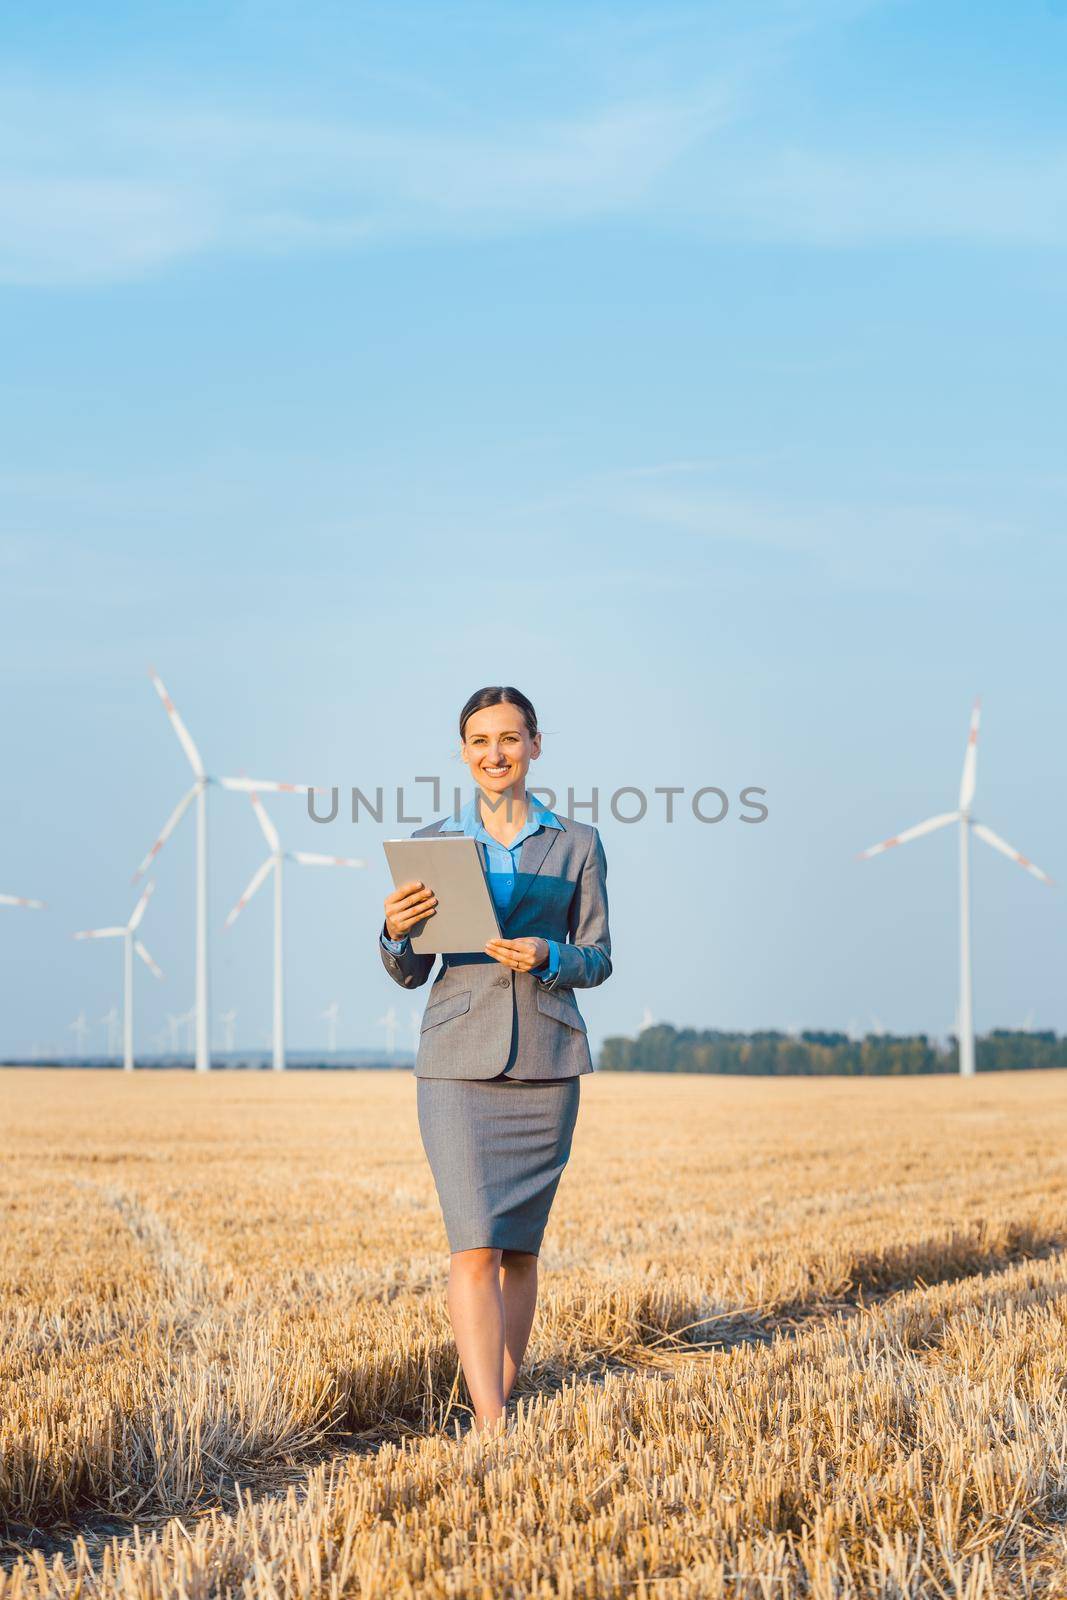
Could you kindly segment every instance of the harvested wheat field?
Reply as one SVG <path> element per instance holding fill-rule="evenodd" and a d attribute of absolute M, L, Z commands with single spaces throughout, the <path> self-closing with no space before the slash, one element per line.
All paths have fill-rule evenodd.
<path fill-rule="evenodd" d="M 0 1077 L 4 1148 L 0 1258 L 0 1597 L 461 1597 L 967 1596 L 1067 1596 L 1067 1082 L 1058 1074 L 868 1081 L 618 1077 L 586 1078 L 575 1146 L 546 1236 L 542 1298 L 515 1427 L 485 1443 L 468 1436 L 444 1306 L 445 1238 L 417 1134 L 413 1079 L 406 1073 L 212 1075 L 5 1071 Z"/>

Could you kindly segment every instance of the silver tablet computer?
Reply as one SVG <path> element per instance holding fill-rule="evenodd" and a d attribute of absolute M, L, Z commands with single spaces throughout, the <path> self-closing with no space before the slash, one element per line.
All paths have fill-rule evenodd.
<path fill-rule="evenodd" d="M 475 839 L 465 835 L 385 840 L 384 847 L 395 887 L 417 879 L 431 889 L 439 901 L 433 914 L 410 930 L 411 948 L 418 954 L 481 953 L 487 940 L 501 936 L 499 924 Z"/>

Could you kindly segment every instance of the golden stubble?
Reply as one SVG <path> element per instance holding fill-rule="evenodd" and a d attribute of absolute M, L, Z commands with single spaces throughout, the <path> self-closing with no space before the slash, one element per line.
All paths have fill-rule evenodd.
<path fill-rule="evenodd" d="M 213 1075 L 5 1071 L 0 1077 L 5 1156 L 0 1183 L 0 1516 L 7 1540 L 0 1600 L 34 1596 L 435 1596 L 966 1596 L 1067 1595 L 1067 1271 L 1067 1091 L 1059 1074 L 863 1081 L 594 1076 L 583 1081 L 578 1133 L 545 1240 L 541 1302 L 516 1416 L 498 1438 L 470 1438 L 444 1306 L 445 1240 L 406 1073 Z"/>

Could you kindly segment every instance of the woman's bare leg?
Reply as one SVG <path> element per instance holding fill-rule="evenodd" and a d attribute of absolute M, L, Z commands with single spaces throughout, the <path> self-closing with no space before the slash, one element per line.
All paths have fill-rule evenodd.
<path fill-rule="evenodd" d="M 501 1252 L 499 1279 L 504 1313 L 504 1334 L 502 1394 L 505 1402 L 510 1395 L 525 1353 L 535 1313 L 538 1285 L 538 1258 L 535 1254 L 506 1249 Z"/>
<path fill-rule="evenodd" d="M 451 1257 L 448 1290 L 448 1307 L 458 1352 L 474 1410 L 476 1427 L 480 1429 L 496 1421 L 504 1414 L 505 1392 L 502 1383 L 505 1355 L 505 1313 L 501 1282 L 501 1249 L 479 1248 L 454 1253 Z"/>

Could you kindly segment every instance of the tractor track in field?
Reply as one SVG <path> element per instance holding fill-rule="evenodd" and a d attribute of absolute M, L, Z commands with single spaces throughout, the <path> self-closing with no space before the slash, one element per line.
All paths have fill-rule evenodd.
<path fill-rule="evenodd" d="M 925 1277 L 917 1275 L 874 1287 L 859 1283 L 838 1299 L 778 1309 L 765 1315 L 757 1310 L 728 1312 L 715 1319 L 721 1329 L 691 1344 L 658 1334 L 646 1343 L 632 1343 L 561 1371 L 533 1369 L 514 1401 L 559 1395 L 570 1387 L 599 1387 L 612 1377 L 637 1371 L 660 1374 L 665 1382 L 685 1365 L 710 1359 L 743 1345 L 768 1345 L 778 1339 L 798 1339 L 813 1329 L 838 1327 L 906 1295 L 947 1285 L 986 1282 L 992 1287 L 1022 1265 L 1067 1257 L 1067 1245 L 1058 1237 L 1008 1255 L 999 1252 L 988 1266 L 971 1271 L 955 1265 Z M 429 1431 L 398 1416 L 390 1426 L 361 1433 L 338 1431 L 312 1451 L 241 1475 L 221 1474 L 215 1494 L 181 1511 L 159 1508 L 132 1519 L 87 1507 L 83 1516 L 42 1525 L 0 1521 L 0 1568 L 10 1571 L 24 1557 L 36 1551 L 50 1564 L 57 1557 L 67 1560 L 82 1540 L 93 1567 L 98 1569 L 108 1545 L 131 1538 L 135 1527 L 143 1538 L 175 1521 L 189 1528 L 213 1512 L 231 1514 L 252 1495 L 258 1503 L 281 1497 L 305 1483 L 310 1473 L 319 1467 L 357 1457 L 371 1458 L 387 1445 L 453 1431 L 462 1439 L 469 1430 L 469 1421 L 455 1404 L 456 1383 L 450 1395 L 439 1397 L 440 1424 Z M 172 1242 L 166 1233 L 157 1234 L 155 1219 L 132 1209 L 130 1224 L 142 1228 L 173 1267 Z M 189 1263 L 198 1300 L 204 1288 L 201 1262 Z M 185 1281 L 187 1265 L 182 1262 L 178 1276 Z"/>

